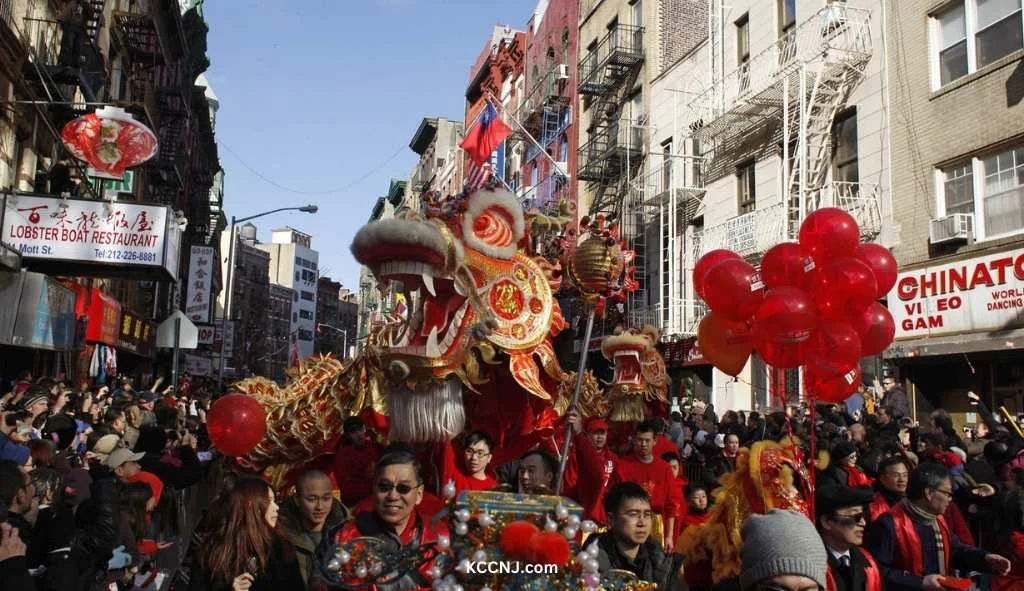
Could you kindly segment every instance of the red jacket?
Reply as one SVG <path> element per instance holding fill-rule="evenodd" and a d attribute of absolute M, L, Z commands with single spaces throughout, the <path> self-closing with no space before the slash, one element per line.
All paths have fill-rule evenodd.
<path fill-rule="evenodd" d="M 578 481 L 575 498 L 584 509 L 584 517 L 602 525 L 607 521 L 603 506 L 604 498 L 616 469 L 619 460 L 616 454 L 606 447 L 600 450 L 595 449 L 589 436 L 585 433 L 579 433 L 574 438 L 574 446 L 576 462 L 578 469 Z"/>
<path fill-rule="evenodd" d="M 378 443 L 370 439 L 361 447 L 353 445 L 346 440 L 340 444 L 335 456 L 334 473 L 336 482 L 340 490 L 340 499 L 343 504 L 350 507 L 354 506 L 373 492 L 373 477 L 375 464 L 380 457 L 383 449 Z"/>
<path fill-rule="evenodd" d="M 436 542 L 439 536 L 448 536 L 448 529 L 439 523 L 432 523 L 430 519 L 421 513 L 415 513 L 403 532 L 397 536 L 371 511 L 362 511 L 329 534 L 331 541 L 339 546 L 351 542 L 361 537 L 373 537 L 398 543 L 403 550 L 430 545 Z M 418 568 L 410 569 L 405 566 L 392 565 L 399 571 L 401 588 L 427 591 L 432 588 L 432 581 L 428 573 L 439 553 L 435 548 L 426 548 L 421 554 L 423 559 L 419 563 Z M 311 585 L 311 589 L 316 591 L 325 590 L 330 587 L 323 581 L 318 579 Z M 359 588 L 375 591 L 379 590 L 377 585 L 368 585 Z M 345 581 L 350 584 L 357 584 L 359 581 Z"/>
<path fill-rule="evenodd" d="M 862 548 L 857 548 L 868 563 L 864 570 L 865 574 L 865 591 L 883 591 L 881 574 L 877 563 L 871 554 Z M 826 572 L 827 586 L 827 591 L 836 591 L 836 584 L 830 564 Z"/>

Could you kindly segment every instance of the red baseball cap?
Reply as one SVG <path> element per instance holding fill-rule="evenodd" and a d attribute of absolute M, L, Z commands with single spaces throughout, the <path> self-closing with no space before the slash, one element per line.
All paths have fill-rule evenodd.
<path fill-rule="evenodd" d="M 609 424 L 602 417 L 592 417 L 586 420 L 585 427 L 587 432 L 606 431 L 609 429 Z"/>

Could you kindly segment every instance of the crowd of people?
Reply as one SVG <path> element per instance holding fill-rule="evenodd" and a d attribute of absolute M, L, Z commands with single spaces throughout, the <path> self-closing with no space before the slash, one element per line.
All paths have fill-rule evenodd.
<path fill-rule="evenodd" d="M 161 589 L 171 584 L 158 579 L 160 556 L 180 546 L 177 588 L 199 590 L 335 589 L 327 569 L 338 544 L 372 536 L 394 550 L 429 547 L 448 532 L 442 498 L 464 491 L 504 490 L 526 495 L 560 494 L 574 500 L 601 529 L 581 543 L 593 551 L 601 572 L 629 571 L 662 589 L 794 591 L 825 589 L 829 591 L 949 589 L 962 582 L 999 591 L 1024 588 L 1024 440 L 1018 426 L 999 420 L 973 392 L 969 399 L 981 420 L 974 428 L 957 432 L 949 415 L 940 408 L 919 425 L 895 379 L 886 378 L 877 397 L 863 392 L 843 404 L 794 407 L 768 413 L 727 411 L 720 417 L 702 401 L 637 424 L 623 425 L 569 411 L 565 421 L 572 444 L 563 475 L 559 454 L 564 442 L 557 431 L 528 449 L 500 450 L 488 434 L 472 430 L 431 449 L 389 441 L 359 416 L 346 418 L 333 453 L 298 470 L 281 499 L 265 480 L 237 469 L 217 470 L 218 490 L 193 528 L 181 526 L 176 493 L 212 478 L 213 461 L 204 421 L 211 399 L 203 391 L 173 393 L 158 381 L 143 392 L 124 379 L 113 389 L 23 376 L 2 400 L 3 418 L 0 434 L 0 576 L 5 590 Z M 737 470 L 745 451 L 760 442 L 788 440 L 801 450 L 815 481 L 810 516 L 775 510 L 748 519 L 742 530 L 743 549 L 740 576 L 712 582 L 692 575 L 678 545 L 685 533 L 707 521 L 723 478 Z M 380 590 L 436 588 L 429 555 L 419 568 L 408 570 Z M 809 445 L 813 428 L 819 457 L 813 459 Z"/>

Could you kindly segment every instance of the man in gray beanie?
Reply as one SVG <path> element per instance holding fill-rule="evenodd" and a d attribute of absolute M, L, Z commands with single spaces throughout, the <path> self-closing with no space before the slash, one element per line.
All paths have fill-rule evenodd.
<path fill-rule="evenodd" d="M 742 530 L 740 584 L 743 591 L 817 591 L 826 588 L 826 574 L 827 556 L 825 547 L 813 523 L 804 515 L 796 512 L 774 509 L 763 515 L 751 515 Z"/>

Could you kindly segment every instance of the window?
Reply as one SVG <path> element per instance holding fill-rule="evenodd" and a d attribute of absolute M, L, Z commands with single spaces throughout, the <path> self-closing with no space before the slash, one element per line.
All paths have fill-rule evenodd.
<path fill-rule="evenodd" d="M 561 36 L 561 63 L 568 64 L 570 59 L 569 50 L 569 43 L 570 37 L 568 29 L 563 29 Z"/>
<path fill-rule="evenodd" d="M 988 237 L 1018 232 L 1024 229 L 1024 147 L 999 153 L 983 159 L 981 163 L 984 174 L 984 192 L 985 232 Z"/>
<path fill-rule="evenodd" d="M 780 38 L 788 35 L 794 30 L 796 23 L 796 0 L 778 0 L 778 10 Z"/>
<path fill-rule="evenodd" d="M 298 340 L 303 341 L 313 341 L 313 335 L 312 331 L 303 329 L 299 329 L 297 332 L 297 336 Z"/>
<path fill-rule="evenodd" d="M 642 0 L 636 0 L 632 7 L 632 24 L 636 27 L 644 27 L 643 12 L 643 4 Z"/>
<path fill-rule="evenodd" d="M 295 281 L 299 281 L 300 279 L 300 271 L 295 271 L 294 275 L 294 279 Z"/>
<path fill-rule="evenodd" d="M 755 181 L 755 161 L 750 161 L 738 167 L 736 172 L 737 182 L 738 208 L 740 214 L 750 213 L 756 209 Z"/>
<path fill-rule="evenodd" d="M 293 323 L 297 323 L 298 319 L 298 314 L 293 312 L 292 317 L 292 321 Z"/>
<path fill-rule="evenodd" d="M 306 291 L 301 291 L 301 299 L 305 301 L 314 301 L 314 295 L 312 292 Z"/>
<path fill-rule="evenodd" d="M 741 93 L 747 89 L 749 85 L 749 64 L 750 56 L 749 33 L 749 15 L 745 13 L 735 22 L 736 31 L 737 63 L 740 70 L 740 85 L 739 90 Z"/>
<path fill-rule="evenodd" d="M 961 78 L 1024 47 L 1024 25 L 1021 0 L 960 0 L 956 4 L 933 16 L 933 42 L 936 66 L 933 75 L 939 87 Z"/>
<path fill-rule="evenodd" d="M 672 161 L 671 157 L 672 149 L 672 140 L 671 138 L 662 142 L 662 175 L 661 182 L 663 191 L 671 189 Z"/>
<path fill-rule="evenodd" d="M 306 310 L 300 310 L 299 313 L 299 318 L 305 319 L 312 320 L 314 316 L 312 311 Z"/>
<path fill-rule="evenodd" d="M 833 124 L 833 182 L 859 183 L 858 158 L 857 117 L 856 109 L 852 109 L 839 115 Z"/>
<path fill-rule="evenodd" d="M 568 162 L 568 155 L 569 141 L 567 135 L 563 133 L 560 139 L 559 144 L 559 155 L 558 162 Z"/>
<path fill-rule="evenodd" d="M 1024 232 L 1024 147 L 1015 147 L 995 153 L 985 154 L 940 170 L 938 175 L 940 209 L 947 215 L 958 213 L 974 214 L 974 231 L 976 239 L 991 239 Z"/>

